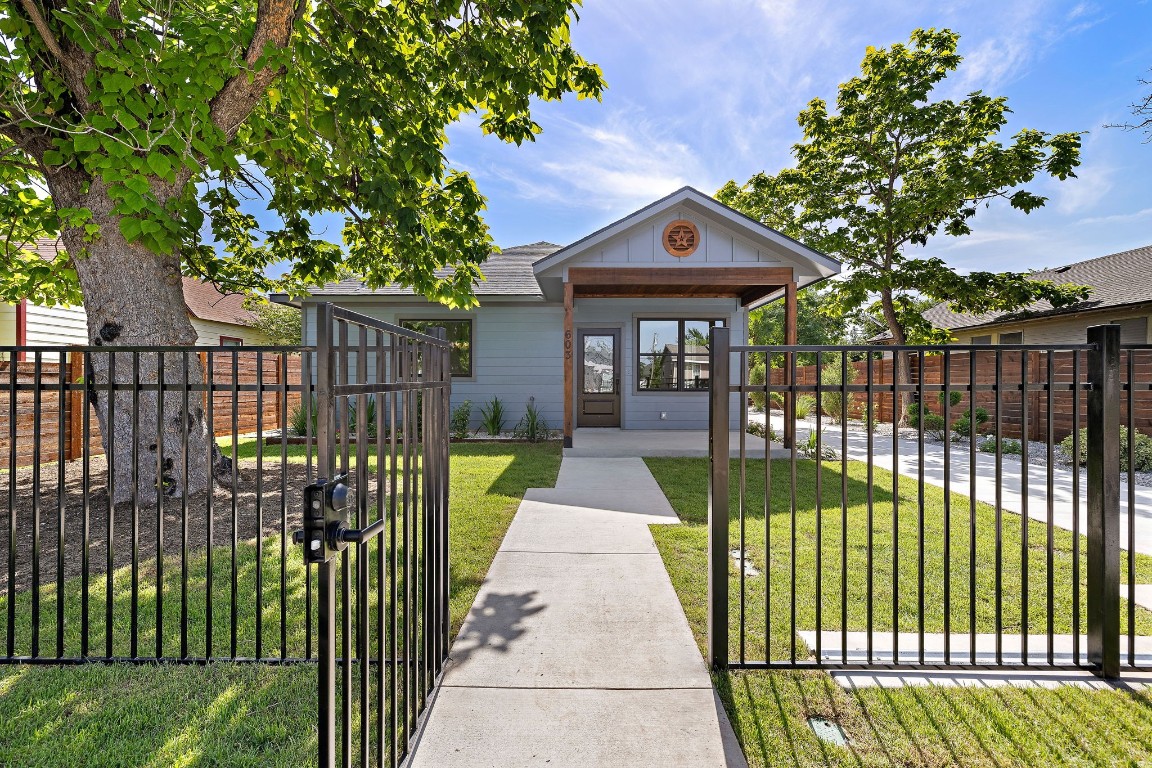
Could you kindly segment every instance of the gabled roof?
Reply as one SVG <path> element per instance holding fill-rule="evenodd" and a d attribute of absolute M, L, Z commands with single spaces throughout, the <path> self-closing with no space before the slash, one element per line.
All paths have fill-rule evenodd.
<path fill-rule="evenodd" d="M 481 268 L 487 279 L 474 285 L 475 294 L 481 296 L 517 296 L 542 297 L 542 292 L 533 271 L 533 263 L 560 249 L 559 245 L 542 241 L 536 243 L 506 248 L 490 255 Z M 311 291 L 311 296 L 413 296 L 412 290 L 394 284 L 375 289 L 369 288 L 360 278 L 349 278 Z M 451 270 L 438 270 L 436 274 L 441 277 L 451 274 Z"/>
<path fill-rule="evenodd" d="M 535 266 L 537 274 L 628 229 L 659 210 L 686 204 L 689 208 L 740 230 L 752 239 L 789 254 L 810 261 L 824 278 L 840 273 L 841 263 L 769 227 L 739 211 L 690 186 L 686 186 L 610 224 L 583 238 L 540 259 Z"/>
<path fill-rule="evenodd" d="M 997 312 L 974 315 L 953 312 L 945 302 L 924 311 L 924 317 L 936 327 L 953 330 L 966 329 L 1018 320 L 1046 317 L 1139 304 L 1152 303 L 1152 245 L 1150 245 L 1056 268 L 1038 271 L 1028 276 L 1035 280 L 1047 280 L 1059 284 L 1085 285 L 1092 289 L 1088 299 L 1070 307 L 1054 308 L 1048 301 L 1037 301 L 1022 310 L 1011 312 Z"/>
<path fill-rule="evenodd" d="M 190 314 L 199 319 L 236 325 L 249 326 L 255 321 L 256 315 L 243 307 L 244 296 L 240 294 L 223 294 L 212 285 L 189 277 L 182 277 L 182 286 L 185 302 Z"/>

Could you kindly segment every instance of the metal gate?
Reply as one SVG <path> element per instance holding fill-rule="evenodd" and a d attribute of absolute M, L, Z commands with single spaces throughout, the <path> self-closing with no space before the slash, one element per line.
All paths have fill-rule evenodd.
<path fill-rule="evenodd" d="M 310 570 L 315 564 L 318 593 L 318 765 L 398 765 L 408 752 L 419 721 L 442 672 L 449 645 L 448 582 L 448 427 L 450 388 L 450 348 L 441 329 L 434 338 L 323 303 L 317 311 L 316 419 L 319 480 L 305 488 L 303 530 L 295 534 Z"/>
<path fill-rule="evenodd" d="M 1119 344 L 1118 325 L 1089 328 L 1086 344 L 910 347 L 731 346 L 728 329 L 713 328 L 710 347 L 709 660 L 715 668 L 1021 667 L 1088 668 L 1105 677 L 1152 664 L 1152 613 L 1131 600 L 1152 564 L 1152 546 L 1142 525 L 1152 504 L 1137 484 L 1136 459 L 1152 428 L 1152 346 Z M 751 402 L 759 425 L 749 436 Z M 787 443 L 774 442 L 773 419 Z"/>

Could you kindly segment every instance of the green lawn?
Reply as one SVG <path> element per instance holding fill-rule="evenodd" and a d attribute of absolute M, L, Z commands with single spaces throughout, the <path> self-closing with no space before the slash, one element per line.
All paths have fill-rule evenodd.
<path fill-rule="evenodd" d="M 823 672 L 731 672 L 714 678 L 751 765 L 976 765 L 1129 764 L 1152 758 L 1152 695 L 1121 690 L 917 687 L 844 691 Z M 654 537 L 702 650 L 706 634 L 707 462 L 702 459 L 646 459 L 684 525 L 651 527 Z M 791 652 L 791 516 L 789 512 L 789 462 L 774 461 L 771 468 L 771 658 L 786 660 Z M 797 630 L 816 628 L 816 463 L 802 460 L 797 467 L 796 564 Z M 841 483 L 839 462 L 823 465 L 821 543 L 823 612 L 820 625 L 826 630 L 841 627 Z M 848 629 L 866 628 L 867 467 L 857 462 L 848 463 Z M 876 631 L 892 628 L 892 503 L 890 474 L 876 468 L 872 519 Z M 917 629 L 918 508 L 915 481 L 900 480 L 899 626 L 904 632 Z M 930 486 L 925 491 L 925 630 L 943 631 L 943 491 Z M 968 499 L 955 494 L 952 499 L 952 630 L 968 631 Z M 994 509 L 977 504 L 977 630 L 990 632 L 994 625 Z M 1020 516 L 1004 514 L 1004 624 L 1007 631 L 1020 631 Z M 762 571 L 765 563 L 764 462 L 748 461 L 745 540 L 750 559 Z M 1032 633 L 1046 629 L 1045 525 L 1029 523 L 1029 620 Z M 747 578 L 746 659 L 762 660 L 765 652 L 765 577 Z M 1072 536 L 1057 529 L 1053 574 L 1066 589 L 1054 598 L 1057 632 L 1070 632 Z M 805 721 L 814 716 L 836 719 L 850 736 L 851 748 L 830 747 L 817 739 Z M 1138 581 L 1152 576 L 1152 558 L 1137 557 Z M 1152 633 L 1152 615 L 1139 609 L 1137 630 Z M 739 578 L 731 567 L 732 605 L 737 605 Z M 733 546 L 739 541 L 733 492 Z M 797 638 L 797 657 L 808 658 L 808 648 Z M 738 658 L 739 642 L 733 630 L 731 658 Z M 740 466 L 734 461 L 732 471 L 734 486 Z M 1080 577 L 1085 575 L 1082 540 Z"/>
<path fill-rule="evenodd" d="M 0 667 L 0 718 L 5 735 L 0 741 L 0 765 L 40 766 L 81 765 L 149 765 L 311 766 L 315 759 L 315 667 L 307 666 L 272 667 L 219 663 L 202 667 L 105 665 L 74 667 Z M 560 465 L 560 449 L 554 444 L 460 444 L 452 446 L 450 546 L 452 552 L 450 610 L 454 635 L 473 600 L 526 488 L 553 486 Z M 263 540 L 266 603 L 263 609 L 265 653 L 279 653 L 279 537 Z M 214 587 L 213 636 L 215 654 L 227 654 L 230 641 L 229 608 L 230 551 L 217 547 L 212 570 Z M 206 559 L 202 552 L 190 560 L 190 654 L 204 654 Z M 179 653 L 179 561 L 166 557 L 163 601 L 165 654 Z M 130 571 L 126 567 L 114 573 L 114 653 L 127 653 L 130 634 Z M 141 653 L 155 651 L 155 562 L 144 562 L 139 607 Z M 256 542 L 239 545 L 237 603 L 241 618 L 255 615 Z M 65 652 L 78 653 L 80 586 L 77 579 L 65 583 Z M 53 585 L 41 589 L 41 653 L 55 649 L 55 590 Z M 304 575 L 297 547 L 291 547 L 288 571 L 289 616 L 303 611 Z M 255 649 L 254 621 L 238 622 L 237 653 L 251 656 Z M 304 622 L 289 620 L 288 655 L 302 654 Z M 20 596 L 17 635 L 23 647 L 30 639 L 26 593 Z M 89 589 L 93 612 L 104 610 L 104 580 L 94 579 Z M 89 640 L 103 654 L 104 635 L 93 630 Z M 250 441 L 237 446 L 242 457 L 255 455 Z M 303 461 L 302 448 L 293 445 L 290 460 Z M 0 616 L 7 606 L 0 598 Z"/>

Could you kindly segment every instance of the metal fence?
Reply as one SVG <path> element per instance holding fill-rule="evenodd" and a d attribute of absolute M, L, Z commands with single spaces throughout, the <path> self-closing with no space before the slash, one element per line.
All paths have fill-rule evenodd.
<path fill-rule="evenodd" d="M 714 329 L 711 347 L 712 382 L 711 413 L 709 520 L 709 658 L 714 667 L 1031 666 L 1091 668 L 1111 678 L 1127 667 L 1152 666 L 1152 613 L 1136 604 L 1140 581 L 1152 579 L 1152 540 L 1140 527 L 1152 510 L 1152 496 L 1138 483 L 1137 462 L 1152 459 L 1138 419 L 1151 394 L 1152 346 L 1120 346 L 1116 325 L 1092 329 L 1086 344 L 1054 346 L 774 347 L 729 345 L 727 329 Z M 734 407 L 742 430 L 735 455 L 730 455 L 728 429 Z M 799 355 L 813 359 L 815 375 L 802 376 Z M 768 369 L 754 385 L 747 372 L 760 362 Z M 795 439 L 788 448 L 775 441 L 775 430 Z M 1066 466 L 1059 461 L 1067 454 L 1081 458 Z M 911 372 L 937 369 L 936 379 Z M 893 366 L 910 374 L 893 377 Z"/>
<path fill-rule="evenodd" d="M 398 765 L 404 757 L 446 660 L 448 647 L 448 434 L 450 362 L 447 342 L 321 303 L 316 347 L 0 347 L 0 522 L 0 664 L 60 664 L 106 662 L 202 664 L 209 662 L 310 663 L 317 669 L 319 765 Z"/>

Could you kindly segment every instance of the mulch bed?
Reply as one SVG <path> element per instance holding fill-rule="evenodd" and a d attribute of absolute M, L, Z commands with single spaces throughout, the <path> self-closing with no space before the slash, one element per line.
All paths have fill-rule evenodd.
<path fill-rule="evenodd" d="M 84 495 L 82 461 L 65 463 L 63 503 L 58 505 L 58 464 L 44 465 L 40 468 L 40 495 L 33 494 L 33 468 L 17 470 L 15 515 L 16 569 L 13 585 L 19 590 L 30 588 L 32 581 L 35 521 L 37 505 L 39 520 L 39 572 L 42 585 L 55 582 L 58 574 L 58 521 L 63 510 L 63 575 L 65 579 L 82 575 Z M 286 507 L 284 521 L 289 535 L 301 527 L 301 491 L 307 483 L 305 463 L 287 463 L 283 480 L 286 493 L 281 493 L 282 470 L 278 458 L 265 457 L 262 473 L 262 493 L 257 497 L 257 461 L 239 461 L 236 491 L 218 484 L 211 493 L 212 545 L 228 545 L 232 539 L 233 501 L 238 540 L 244 541 L 280 533 L 282 498 Z M 182 547 L 182 515 L 187 514 L 188 550 L 202 549 L 207 545 L 208 492 L 188 496 L 186 513 L 180 497 L 163 500 L 163 554 L 178 555 Z M 106 573 L 109 512 L 106 465 L 102 456 L 90 459 L 89 505 L 89 574 L 93 575 Z M 133 509 L 132 503 L 117 504 L 113 518 L 113 562 L 116 569 L 132 563 Z M 140 501 L 137 530 L 141 563 L 156 556 L 159 515 L 154 494 Z M 7 593 L 9 580 L 9 528 L 11 520 L 8 493 L 8 476 L 4 473 L 0 488 L 0 592 Z M 374 474 L 369 476 L 369 505 L 375 504 L 376 486 Z"/>

